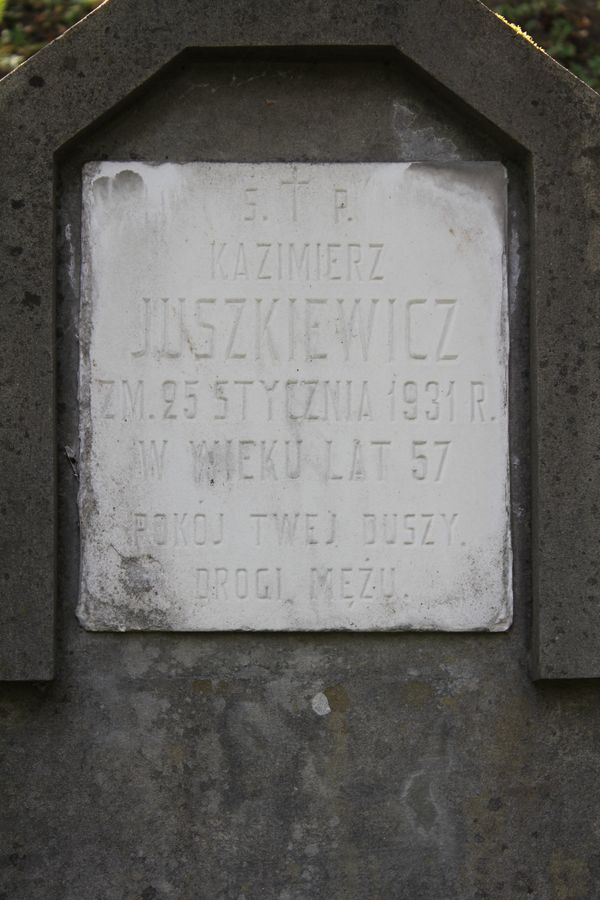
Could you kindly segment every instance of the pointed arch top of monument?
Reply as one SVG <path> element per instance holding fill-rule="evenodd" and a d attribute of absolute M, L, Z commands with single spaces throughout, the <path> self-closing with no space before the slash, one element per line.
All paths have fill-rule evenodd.
<path fill-rule="evenodd" d="M 393 47 L 402 57 L 525 148 L 540 151 L 548 144 L 548 127 L 554 122 L 553 152 L 562 141 L 569 141 L 588 110 L 598 109 L 598 95 L 477 0 L 323 0 L 302 0 L 287 6 L 275 0 L 231 0 L 216 4 L 203 0 L 171 0 L 168 4 L 155 0 L 106 0 L 94 11 L 0 82 L 0 112 L 5 128 L 18 119 L 22 137 L 32 125 L 56 149 L 112 109 L 186 49 L 268 48 Z"/>

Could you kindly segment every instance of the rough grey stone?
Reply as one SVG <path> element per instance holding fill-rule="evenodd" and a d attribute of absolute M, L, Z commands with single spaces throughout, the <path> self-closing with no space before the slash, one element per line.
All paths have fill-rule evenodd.
<path fill-rule="evenodd" d="M 532 684 L 527 669 L 532 616 L 530 581 L 529 315 L 532 311 L 534 536 L 535 594 L 541 676 L 598 676 L 595 579 L 598 414 L 592 402 L 598 371 L 598 100 L 591 92 L 515 36 L 476 2 L 231 4 L 114 0 L 0 84 L 1 325 L 10 351 L 2 351 L 2 467 L 10 526 L 2 529 L 2 562 L 14 585 L 2 598 L 13 631 L 2 630 L 2 674 L 12 679 L 49 677 L 54 574 L 53 449 L 58 446 L 57 678 L 49 685 L 7 684 L 0 689 L 3 797 L 1 895 L 19 900 L 255 898 L 404 898 L 430 900 L 597 897 L 600 867 L 594 824 L 598 818 L 598 684 L 590 682 Z M 501 159 L 509 171 L 511 336 L 511 437 L 515 598 L 515 626 L 502 635 L 262 635 L 92 634 L 80 629 L 74 616 L 78 575 L 76 500 L 78 279 L 81 166 L 101 158 L 164 160 L 420 160 Z M 289 46 L 361 44 L 361 52 L 323 49 L 292 53 Z M 229 49 L 246 43 L 283 48 L 252 53 Z M 56 333 L 53 308 L 54 235 L 56 242 Z M 536 242 L 530 280 L 529 226 Z M 229 48 L 181 54 L 189 46 Z M 55 356 L 57 422 L 52 422 Z"/>
<path fill-rule="evenodd" d="M 117 106 L 190 46 L 209 47 L 205 59 L 219 47 L 393 47 L 448 98 L 452 95 L 529 155 L 535 240 L 531 338 L 533 409 L 534 667 L 539 677 L 590 677 L 598 674 L 598 558 L 595 531 L 600 460 L 596 451 L 599 414 L 596 409 L 598 258 L 598 96 L 502 24 L 479 3 L 456 0 L 442 5 L 432 2 L 365 3 L 352 9 L 347 3 L 295 4 L 293 14 L 270 2 L 205 4 L 142 2 L 138 0 L 110 0 L 68 34 L 3 81 L 0 95 L 2 182 L 2 335 L 18 353 L 3 353 L 3 471 L 7 487 L 2 539 L 4 574 L 2 672 L 5 678 L 43 678 L 51 676 L 53 650 L 55 445 L 53 437 L 53 245 L 54 157 L 70 141 Z M 211 141 L 216 135 L 238 141 L 252 110 L 244 110 L 236 124 L 218 115 L 198 138 L 197 154 L 210 153 Z M 400 104 L 392 108 L 400 151 L 411 113 Z M 444 154 L 444 136 L 434 141 L 421 129 L 421 153 Z M 353 125 L 360 90 L 341 113 L 340 127 Z M 376 148 L 380 122 L 365 141 L 362 156 Z M 264 99 L 269 122 L 283 124 L 278 110 Z M 172 134 L 171 154 L 185 156 L 183 143 Z M 199 103 L 204 89 L 196 83 L 192 92 Z M 336 159 L 335 140 L 328 141 L 329 155 Z M 257 158 L 265 159 L 265 149 L 257 144 Z"/>

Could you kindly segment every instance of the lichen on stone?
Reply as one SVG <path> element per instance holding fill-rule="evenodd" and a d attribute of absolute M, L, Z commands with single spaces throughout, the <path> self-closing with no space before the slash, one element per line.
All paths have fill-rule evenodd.
<path fill-rule="evenodd" d="M 519 36 L 525 40 L 542 53 L 546 52 L 540 45 L 536 43 L 530 35 L 518 25 L 510 21 L 501 14 L 496 12 L 495 15 L 499 19 Z"/>

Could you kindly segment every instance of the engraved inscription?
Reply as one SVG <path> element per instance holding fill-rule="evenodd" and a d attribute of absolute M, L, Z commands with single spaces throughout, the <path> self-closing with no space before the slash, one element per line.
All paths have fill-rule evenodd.
<path fill-rule="evenodd" d="M 81 473 L 82 577 L 78 618 L 89 629 L 258 630 L 380 629 L 505 630 L 512 618 L 508 505 L 507 314 L 505 263 L 505 172 L 498 162 L 428 167 L 420 164 L 130 164 L 90 163 L 84 171 L 81 335 Z M 122 170 L 135 171 L 139 190 L 128 192 Z"/>

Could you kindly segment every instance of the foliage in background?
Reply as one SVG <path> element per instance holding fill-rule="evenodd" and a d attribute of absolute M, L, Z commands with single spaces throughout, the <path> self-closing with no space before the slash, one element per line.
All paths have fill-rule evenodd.
<path fill-rule="evenodd" d="M 510 22 L 517 25 L 551 56 L 591 85 L 595 90 L 600 91 L 600 0 L 530 0 L 530 2 L 491 2 L 487 4 Z"/>
<path fill-rule="evenodd" d="M 522 29 L 544 50 L 600 92 L 600 0 L 530 0 L 526 2 L 499 2 L 495 0 L 486 0 L 488 6 Z M 29 0 L 22 2 L 15 0 L 0 0 L 0 76 L 10 71 L 97 6 L 102 0 Z"/>
<path fill-rule="evenodd" d="M 17 0 L 0 0 L 0 76 L 10 71 L 46 44 L 60 35 L 99 4 L 102 0 L 62 0 L 29 0 L 29 2 L 17 2 Z"/>

